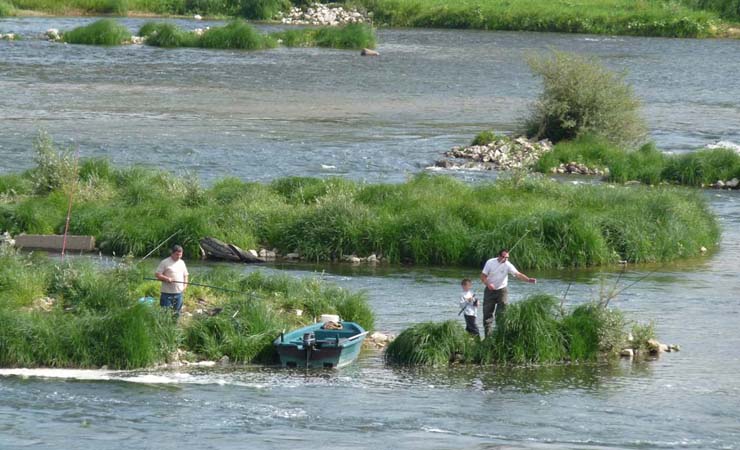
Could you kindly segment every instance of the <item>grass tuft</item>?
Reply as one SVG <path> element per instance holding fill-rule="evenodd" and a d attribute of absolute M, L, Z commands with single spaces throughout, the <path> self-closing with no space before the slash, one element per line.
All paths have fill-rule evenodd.
<path fill-rule="evenodd" d="M 62 40 L 67 43 L 76 44 L 95 45 L 112 46 L 119 45 L 131 40 L 131 34 L 128 29 L 124 26 L 111 19 L 102 19 L 85 26 L 79 27 L 63 33 Z"/>
<path fill-rule="evenodd" d="M 387 361 L 394 364 L 440 366 L 457 361 L 470 364 L 498 364 L 517 365 L 593 361 L 618 355 L 621 350 L 628 347 L 646 350 L 647 339 L 654 338 L 654 329 L 647 327 L 633 329 L 633 334 L 640 337 L 628 344 L 623 315 L 618 311 L 608 309 L 594 302 L 579 306 L 570 312 L 560 311 L 557 298 L 544 294 L 537 294 L 517 303 L 509 305 L 503 315 L 497 315 L 493 333 L 482 341 L 470 338 L 459 321 L 449 321 L 440 323 L 428 322 L 417 324 L 405 330 L 387 347 L 385 355 Z"/>

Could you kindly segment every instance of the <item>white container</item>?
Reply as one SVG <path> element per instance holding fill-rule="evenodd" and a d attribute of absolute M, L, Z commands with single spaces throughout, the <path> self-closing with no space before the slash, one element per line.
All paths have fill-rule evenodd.
<path fill-rule="evenodd" d="M 332 322 L 339 323 L 340 319 L 341 318 L 337 315 L 331 314 L 322 314 L 320 319 L 322 323 Z"/>

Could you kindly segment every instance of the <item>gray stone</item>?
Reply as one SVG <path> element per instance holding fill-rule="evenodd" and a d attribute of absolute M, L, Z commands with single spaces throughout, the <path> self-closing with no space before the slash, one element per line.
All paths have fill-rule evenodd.
<path fill-rule="evenodd" d="M 726 185 L 728 187 L 733 189 L 737 188 L 740 183 L 740 179 L 739 181 L 738 178 L 733 178 L 733 179 L 727 182 Z"/>
<path fill-rule="evenodd" d="M 298 253 L 292 252 L 294 253 L 289 253 L 285 255 L 285 258 L 291 260 L 298 259 L 300 258 L 300 254 Z"/>

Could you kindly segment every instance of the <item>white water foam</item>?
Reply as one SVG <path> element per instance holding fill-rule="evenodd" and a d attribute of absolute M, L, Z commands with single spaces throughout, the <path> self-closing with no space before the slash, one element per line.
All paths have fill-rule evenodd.
<path fill-rule="evenodd" d="M 705 148 L 709 149 L 713 149 L 724 148 L 734 150 L 735 152 L 740 154 L 740 144 L 735 143 L 730 141 L 718 141 L 714 143 L 705 145 Z"/>

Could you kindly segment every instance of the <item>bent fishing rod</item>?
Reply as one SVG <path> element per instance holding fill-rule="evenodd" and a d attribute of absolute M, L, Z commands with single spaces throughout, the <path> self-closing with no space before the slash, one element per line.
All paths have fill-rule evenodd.
<path fill-rule="evenodd" d="M 246 294 L 246 292 L 234 290 L 216 286 L 206 284 L 190 282 L 178 281 L 171 281 L 171 283 L 181 284 L 195 286 L 203 287 L 230 292 L 242 294 Z M 146 280 L 156 281 L 165 282 L 156 278 L 148 277 L 144 277 L 145 281 Z"/>

